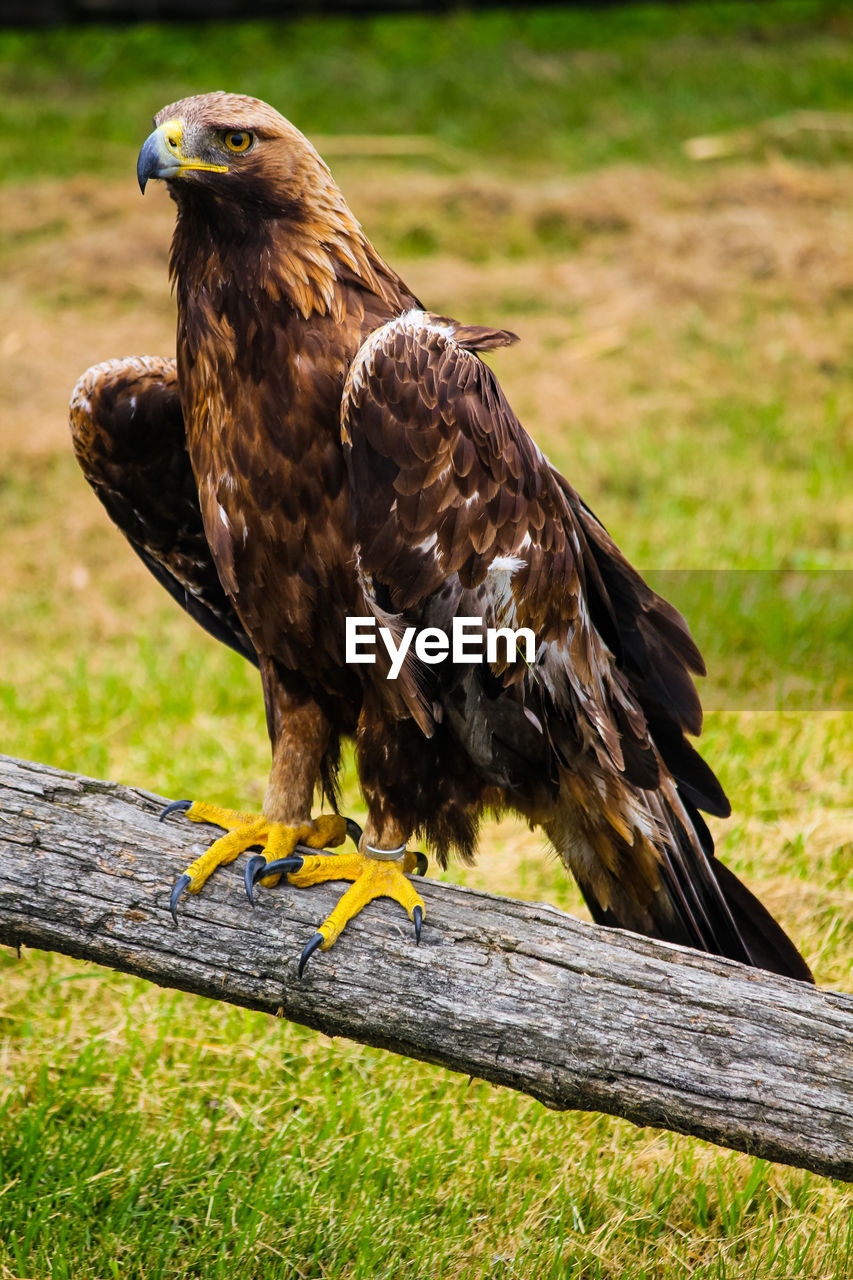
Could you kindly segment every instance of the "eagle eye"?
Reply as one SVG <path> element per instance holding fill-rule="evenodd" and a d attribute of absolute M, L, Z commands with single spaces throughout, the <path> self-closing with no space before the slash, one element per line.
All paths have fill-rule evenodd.
<path fill-rule="evenodd" d="M 254 141 L 254 137 L 251 132 L 244 130 L 230 130 L 224 132 L 222 136 L 226 147 L 231 151 L 237 153 L 243 153 L 249 150 Z"/>

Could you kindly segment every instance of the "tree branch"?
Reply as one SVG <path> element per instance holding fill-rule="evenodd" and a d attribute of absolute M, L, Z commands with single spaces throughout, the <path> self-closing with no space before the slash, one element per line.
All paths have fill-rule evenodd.
<path fill-rule="evenodd" d="M 182 900 L 180 929 L 174 926 L 167 905 L 172 881 L 217 832 L 181 822 L 157 823 L 163 799 L 144 792 L 0 756 L 0 943 L 61 951 L 173 987 L 279 1015 L 335 1036 L 342 1035 L 529 1093 L 553 1109 L 602 1110 L 636 1122 L 691 1134 L 752 1154 L 853 1181 L 853 996 L 816 989 L 692 951 L 589 925 L 543 905 L 518 902 L 427 880 L 419 884 L 428 908 L 420 947 L 396 904 L 376 902 L 358 918 L 329 953 L 315 955 L 301 982 L 295 977 L 299 951 L 340 895 L 340 885 L 260 890 L 257 910 L 249 910 L 237 868 L 216 874 L 202 894 Z"/>

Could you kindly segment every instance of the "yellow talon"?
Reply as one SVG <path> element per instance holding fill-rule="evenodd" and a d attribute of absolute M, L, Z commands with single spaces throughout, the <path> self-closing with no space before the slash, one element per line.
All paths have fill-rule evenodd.
<path fill-rule="evenodd" d="M 314 848 L 335 847 L 346 839 L 346 819 L 336 814 L 322 814 L 315 820 L 294 826 L 270 821 L 263 816 L 246 813 L 203 802 L 194 802 L 184 810 L 189 820 L 217 825 L 225 829 L 226 834 L 218 839 L 186 869 L 178 882 L 192 894 L 198 894 L 214 870 L 233 861 L 242 853 L 254 846 L 260 846 L 268 861 L 289 856 L 298 843 Z M 262 880 L 264 884 L 275 885 L 281 875 L 273 875 Z"/>
<path fill-rule="evenodd" d="M 303 952 L 298 966 L 300 977 L 313 950 L 331 948 L 345 927 L 368 903 L 379 897 L 389 897 L 401 905 L 415 924 L 416 941 L 420 939 L 421 925 L 426 911 L 423 901 L 408 877 L 414 872 L 422 875 L 427 861 L 422 855 L 408 851 L 390 860 L 355 851 L 341 854 L 294 854 L 297 845 L 321 849 L 342 844 L 347 835 L 347 820 L 336 814 L 325 814 L 299 825 L 271 822 L 264 817 L 201 802 L 176 802 L 164 811 L 164 816 L 179 808 L 191 821 L 212 823 L 225 829 L 226 833 L 216 841 L 186 869 L 173 888 L 169 906 L 177 923 L 176 904 L 184 889 L 197 895 L 217 866 L 228 864 L 253 846 L 262 848 L 263 856 L 252 859 L 246 867 L 246 887 L 251 902 L 253 883 L 274 886 L 285 873 L 289 884 L 301 888 L 332 880 L 347 880 L 352 882 Z M 264 864 L 279 864 L 278 869 L 264 876 Z"/>
<path fill-rule="evenodd" d="M 252 814 L 234 810 L 203 802 L 194 801 L 186 811 L 186 817 L 195 822 L 203 822 L 218 826 L 230 831 L 261 821 L 260 815 Z"/>
<path fill-rule="evenodd" d="M 194 894 L 199 892 L 210 875 L 218 866 L 230 863 L 241 853 L 255 844 L 263 844 L 268 835 L 268 827 L 263 817 L 228 829 L 228 834 L 218 839 L 197 859 L 187 868 L 185 874 L 189 876 L 191 883 L 187 887 L 189 892 Z M 193 819 L 198 821 L 207 819 Z"/>
<path fill-rule="evenodd" d="M 418 865 L 416 855 L 408 852 L 398 861 L 385 861 L 356 852 L 350 854 L 306 857 L 302 869 L 288 874 L 288 883 L 296 887 L 305 887 L 322 882 L 340 879 L 353 881 L 352 886 L 343 895 L 330 915 L 316 931 L 324 938 L 320 950 L 327 950 L 333 945 L 346 925 L 371 901 L 379 897 L 388 897 L 402 905 L 420 933 L 414 909 L 420 908 L 420 920 L 425 914 L 424 902 L 406 875 Z"/>

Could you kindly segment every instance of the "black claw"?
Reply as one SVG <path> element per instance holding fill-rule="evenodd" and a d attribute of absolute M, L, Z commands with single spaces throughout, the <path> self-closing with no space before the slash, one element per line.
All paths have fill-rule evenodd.
<path fill-rule="evenodd" d="M 181 812 L 185 814 L 194 802 L 190 800 L 179 800 L 171 803 L 164 808 L 159 817 L 159 822 L 164 822 L 167 817 L 174 812 Z"/>
<path fill-rule="evenodd" d="M 420 905 L 416 905 L 413 909 L 413 917 L 416 942 L 419 946 L 421 931 L 424 913 L 423 909 Z"/>
<path fill-rule="evenodd" d="M 312 954 L 321 946 L 324 941 L 323 935 L 319 932 L 315 934 L 302 951 L 298 965 L 298 976 L 301 980 L 305 967 Z"/>
<path fill-rule="evenodd" d="M 191 883 L 191 876 L 184 874 L 178 878 L 173 887 L 170 898 L 170 910 L 176 925 L 179 923 L 176 907 L 183 892 Z"/>
<path fill-rule="evenodd" d="M 254 907 L 253 888 L 258 881 L 269 875 L 300 871 L 304 864 L 304 858 L 298 855 L 267 862 L 266 858 L 261 855 L 256 855 L 250 859 L 246 866 L 244 878 L 245 889 L 250 903 Z"/>
<path fill-rule="evenodd" d="M 268 862 L 262 859 L 252 858 L 250 865 L 254 865 L 252 885 L 268 875 L 300 871 L 304 864 L 304 858 L 298 855 L 294 855 Z"/>
<path fill-rule="evenodd" d="M 363 833 L 362 828 L 353 820 L 347 817 L 346 822 L 346 833 L 355 845 L 358 847 L 360 841 Z"/>
<path fill-rule="evenodd" d="M 425 876 L 428 869 L 428 859 L 424 853 L 420 852 L 416 852 L 415 855 L 416 860 L 415 873 L 419 876 Z"/>
<path fill-rule="evenodd" d="M 266 858 L 261 855 L 254 855 L 247 863 L 245 868 L 244 883 L 246 892 L 250 905 L 254 907 L 253 889 L 255 881 L 255 875 L 259 868 L 266 866 Z"/>

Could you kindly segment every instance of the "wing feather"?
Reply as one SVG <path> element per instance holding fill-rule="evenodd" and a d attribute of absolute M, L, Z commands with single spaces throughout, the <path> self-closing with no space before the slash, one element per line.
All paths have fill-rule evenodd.
<path fill-rule="evenodd" d="M 744 920 L 746 896 L 731 907 L 714 871 L 713 843 L 696 807 L 726 815 L 729 804 L 716 777 L 684 737 L 701 729 L 701 707 L 691 675 L 705 673 L 702 659 L 681 616 L 646 585 L 566 480 L 553 469 L 518 421 L 493 375 L 477 354 L 478 332 L 422 312 L 409 312 L 371 335 L 349 372 L 342 403 L 342 434 L 351 489 L 360 576 L 367 606 L 387 619 L 389 601 L 398 625 L 450 625 L 454 616 L 479 616 L 488 624 L 532 628 L 537 638 L 537 659 L 530 669 L 511 662 L 438 674 L 409 658 L 401 695 L 425 732 L 430 733 L 438 706 L 486 778 L 513 797 L 549 794 L 552 817 L 545 825 L 580 884 L 596 918 L 750 961 L 759 932 L 783 972 L 809 973 L 789 960 L 793 946 L 756 915 L 749 947 L 734 916 Z"/>
<path fill-rule="evenodd" d="M 110 516 L 150 571 L 189 615 L 213 636 L 257 665 L 257 656 L 219 581 L 203 530 L 197 490 L 188 455 L 174 361 L 150 356 L 107 361 L 88 370 L 75 385 L 70 404 L 70 424 L 74 451 L 83 473 Z"/>

